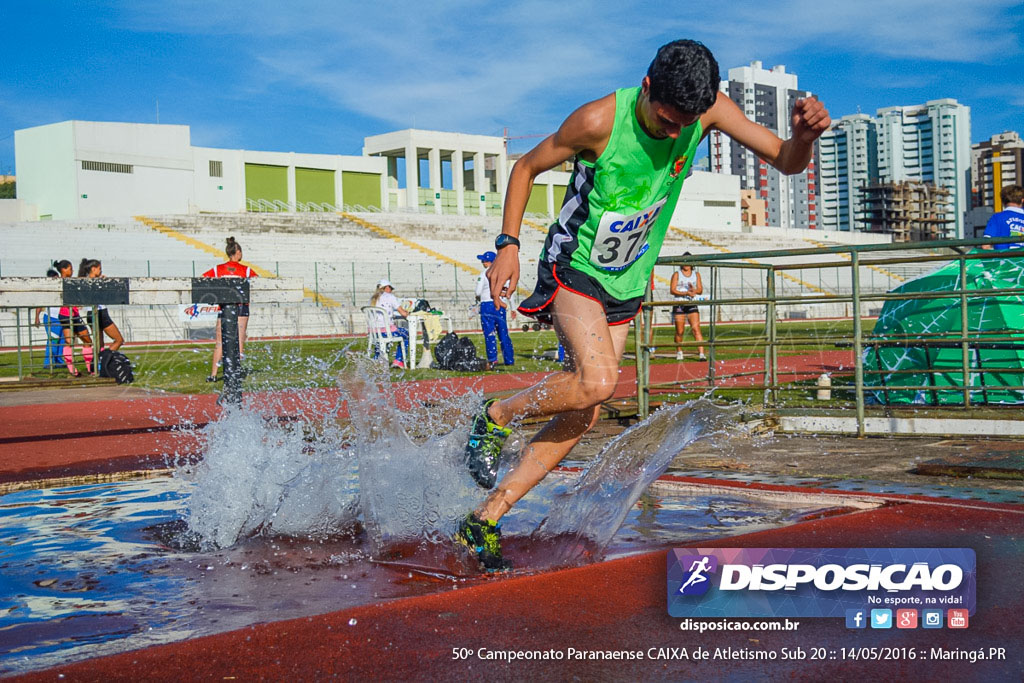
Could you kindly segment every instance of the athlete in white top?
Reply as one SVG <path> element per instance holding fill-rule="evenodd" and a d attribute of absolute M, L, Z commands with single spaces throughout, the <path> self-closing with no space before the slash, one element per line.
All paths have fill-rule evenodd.
<path fill-rule="evenodd" d="M 703 337 L 701 331 L 698 306 L 691 303 L 696 296 L 703 294 L 703 289 L 701 277 L 691 265 L 682 265 L 680 269 L 673 273 L 670 284 L 670 292 L 684 303 L 674 306 L 672 310 L 675 327 L 675 335 L 674 340 L 677 345 L 676 360 L 683 360 L 684 356 L 680 343 L 684 340 L 685 326 L 688 323 L 696 341 L 703 342 Z M 698 346 L 699 360 L 706 360 L 704 346 Z M 683 255 L 691 255 L 687 252 Z"/>

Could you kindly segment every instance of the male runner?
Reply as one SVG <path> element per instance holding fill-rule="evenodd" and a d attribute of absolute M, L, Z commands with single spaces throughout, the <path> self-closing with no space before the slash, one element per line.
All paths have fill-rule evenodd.
<path fill-rule="evenodd" d="M 730 98 L 719 92 L 719 66 L 704 44 L 681 39 L 660 48 L 639 88 L 624 88 L 574 110 L 557 131 L 516 162 L 508 182 L 501 235 L 495 241 L 497 257 L 487 274 L 495 301 L 505 281 L 513 292 L 519 279 L 519 231 L 534 179 L 539 174 L 575 156 L 575 169 L 558 219 L 551 227 L 540 259 L 537 289 L 517 310 L 552 324 L 567 353 L 564 369 L 510 398 L 487 401 L 474 421 L 466 448 L 466 460 L 472 476 L 483 488 L 493 488 L 502 448 L 511 420 L 537 416 L 554 416 L 527 446 L 520 464 L 461 522 L 455 539 L 473 549 L 485 570 L 503 570 L 511 565 L 501 557 L 499 520 L 510 508 L 560 462 L 597 420 L 600 403 L 613 396 L 630 321 L 637 313 L 683 183 L 701 140 L 711 129 L 720 129 L 786 174 L 803 172 L 811 158 L 814 142 L 831 124 L 827 111 L 814 97 L 796 101 L 792 111 L 792 137 L 784 142 L 767 129 L 748 120 Z"/>

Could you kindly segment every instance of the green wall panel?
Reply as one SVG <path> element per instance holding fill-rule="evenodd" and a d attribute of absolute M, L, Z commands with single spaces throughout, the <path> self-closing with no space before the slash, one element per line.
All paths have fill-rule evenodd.
<path fill-rule="evenodd" d="M 381 178 L 379 174 L 348 171 L 342 171 L 342 188 L 344 204 L 381 207 Z"/>
<path fill-rule="evenodd" d="M 547 215 L 548 211 L 547 198 L 547 185 L 535 184 L 532 189 L 526 208 L 526 212 L 531 213 L 537 213 Z"/>
<path fill-rule="evenodd" d="M 287 167 L 245 163 L 245 177 L 246 197 L 253 200 L 264 199 L 270 201 L 277 200 L 288 202 L 287 179 Z"/>
<path fill-rule="evenodd" d="M 296 187 L 296 201 L 303 203 L 311 202 L 335 204 L 335 194 L 334 171 L 321 169 L 301 168 L 297 167 L 295 171 Z"/>

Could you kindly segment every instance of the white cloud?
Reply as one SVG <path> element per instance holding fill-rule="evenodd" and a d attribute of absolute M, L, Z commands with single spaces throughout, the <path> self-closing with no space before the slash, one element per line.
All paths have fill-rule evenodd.
<path fill-rule="evenodd" d="M 221 3 L 193 0 L 170 0 L 160 3 L 130 3 L 124 7 L 129 29 L 219 37 L 225 51 L 240 51 L 246 66 L 236 82 L 264 89 L 306 89 L 340 108 L 395 125 L 497 134 L 507 122 L 521 134 L 551 131 L 571 109 L 614 88 L 638 83 L 657 44 L 684 34 L 704 40 L 715 51 L 723 70 L 759 57 L 767 61 L 802 52 L 877 55 L 894 59 L 977 63 L 1021 50 L 1007 13 L 1016 4 L 1010 0 L 977 0 L 971 3 L 948 0 L 868 0 L 840 3 L 819 0 L 741 1 L 713 6 L 680 3 L 668 14 L 666 5 L 613 2 L 550 2 L 490 3 L 450 0 L 416 4 L 386 0 L 371 3 L 271 2 Z"/>

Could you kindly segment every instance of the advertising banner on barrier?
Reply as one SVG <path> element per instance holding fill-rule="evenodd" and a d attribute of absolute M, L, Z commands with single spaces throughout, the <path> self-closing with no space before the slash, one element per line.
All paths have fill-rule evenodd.
<path fill-rule="evenodd" d="M 965 617 L 974 614 L 976 599 L 976 559 L 974 550 L 966 548 L 684 548 L 667 551 L 667 612 L 674 617 L 848 617 L 865 624 L 870 613 L 873 628 L 884 628 L 896 610 L 942 610 Z"/>
<path fill-rule="evenodd" d="M 179 307 L 179 319 L 183 322 L 197 323 L 210 325 L 215 324 L 219 311 L 219 307 L 214 304 L 191 304 Z"/>

